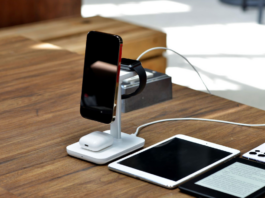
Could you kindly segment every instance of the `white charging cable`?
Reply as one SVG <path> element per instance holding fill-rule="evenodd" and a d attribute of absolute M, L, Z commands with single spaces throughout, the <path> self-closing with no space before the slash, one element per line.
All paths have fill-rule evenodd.
<path fill-rule="evenodd" d="M 161 49 L 165 49 L 171 51 L 180 56 L 187 61 L 192 68 L 193 68 L 200 78 L 202 82 L 206 88 L 209 94 L 211 94 L 210 90 L 208 88 L 201 77 L 199 73 L 195 67 L 195 66 L 191 64 L 187 58 L 175 51 L 171 49 L 164 47 L 153 47 L 155 48 L 151 48 L 143 52 L 137 59 L 138 60 L 144 55 L 149 52 L 153 50 Z"/>
<path fill-rule="evenodd" d="M 140 129 L 147 126 L 158 123 L 162 122 L 171 121 L 185 121 L 189 120 L 202 121 L 219 122 L 220 123 L 230 124 L 243 126 L 256 127 L 261 126 L 265 126 L 265 124 L 249 124 L 233 122 L 220 120 L 211 119 L 195 118 L 171 118 L 167 119 L 164 119 L 160 120 L 147 123 L 140 126 L 136 129 L 136 132 L 131 135 L 133 135 L 137 136 L 139 132 Z"/>
<path fill-rule="evenodd" d="M 261 126 L 265 126 L 265 124 L 251 124 L 239 123 L 227 121 L 211 119 L 195 118 L 171 118 L 167 119 L 164 119 L 155 121 L 148 123 L 142 125 L 137 128 L 135 133 L 131 134 L 137 136 L 141 128 L 154 124 L 162 122 L 171 121 L 186 121 L 188 120 L 203 121 L 217 122 L 221 123 L 237 125 L 243 126 L 256 127 Z M 187 58 L 173 50 L 165 47 L 154 47 L 156 48 L 151 48 L 142 53 L 137 59 L 138 60 L 145 54 L 149 52 L 150 51 L 158 49 L 164 49 L 169 50 L 177 54 L 187 61 L 190 65 L 197 73 L 207 90 L 210 94 L 212 94 L 211 93 L 205 84 L 201 77 L 199 73 L 193 65 L 189 62 Z"/>

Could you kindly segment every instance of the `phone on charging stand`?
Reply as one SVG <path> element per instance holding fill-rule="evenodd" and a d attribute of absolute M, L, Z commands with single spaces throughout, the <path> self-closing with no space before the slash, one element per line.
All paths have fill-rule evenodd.
<path fill-rule="evenodd" d="M 85 58 L 84 67 L 82 88 L 80 110 L 82 117 L 93 120 L 108 124 L 115 120 L 117 100 L 119 81 L 120 67 L 122 50 L 122 46 L 123 42 L 120 36 L 104 33 L 92 31 L 87 34 Z"/>
<path fill-rule="evenodd" d="M 80 138 L 79 142 L 68 145 L 66 149 L 68 154 L 75 157 L 98 164 L 104 164 L 133 151 L 140 148 L 144 145 L 145 139 L 120 132 L 120 111 L 116 111 L 118 101 L 120 101 L 119 87 L 122 47 L 122 39 L 117 35 L 108 34 L 94 31 L 90 31 L 87 36 L 82 88 L 80 110 L 81 116 L 88 119 L 97 121 L 108 124 L 111 123 L 109 130 L 103 132 L 97 131 L 92 132 Z M 126 72 L 121 76 L 124 78 L 134 74 L 135 73 Z M 136 71 L 138 68 L 136 64 Z M 119 141 L 121 139 L 124 141 Z"/>

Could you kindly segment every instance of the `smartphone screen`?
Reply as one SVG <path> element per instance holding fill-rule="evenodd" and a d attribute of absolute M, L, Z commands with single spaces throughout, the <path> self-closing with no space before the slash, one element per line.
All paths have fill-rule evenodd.
<path fill-rule="evenodd" d="M 119 78 L 120 66 L 122 46 L 122 40 L 119 36 L 98 32 L 90 31 L 87 36 L 85 59 L 83 77 L 81 100 L 80 112 L 83 117 L 89 119 L 97 121 L 104 123 L 111 123 L 115 118 L 116 112 L 117 92 L 118 94 Z"/>

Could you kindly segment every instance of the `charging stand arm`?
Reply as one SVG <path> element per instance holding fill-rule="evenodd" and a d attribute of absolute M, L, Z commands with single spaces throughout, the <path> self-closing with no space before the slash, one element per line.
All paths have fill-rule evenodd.
<path fill-rule="evenodd" d="M 137 75 L 135 72 L 131 71 L 125 71 L 121 70 L 120 73 L 120 77 L 118 90 L 117 103 L 116 110 L 116 114 L 115 121 L 110 124 L 110 133 L 113 137 L 117 139 L 121 139 L 121 87 L 122 81 L 126 79 L 134 76 Z"/>

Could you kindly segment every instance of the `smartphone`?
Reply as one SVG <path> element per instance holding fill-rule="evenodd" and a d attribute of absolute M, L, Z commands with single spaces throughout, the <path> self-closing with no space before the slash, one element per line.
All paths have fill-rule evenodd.
<path fill-rule="evenodd" d="M 120 36 L 94 31 L 90 31 L 87 35 L 85 58 L 84 65 L 83 78 L 81 98 L 80 111 L 82 117 L 93 120 L 108 124 L 115 120 L 118 89 L 119 83 L 120 64 L 121 62 L 122 46 L 123 42 Z"/>

